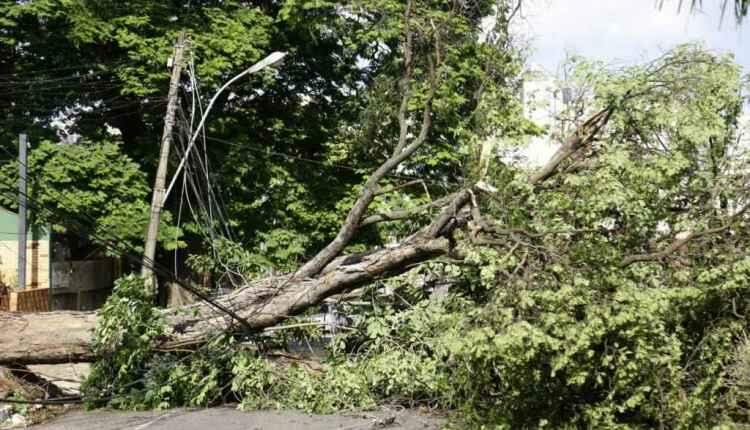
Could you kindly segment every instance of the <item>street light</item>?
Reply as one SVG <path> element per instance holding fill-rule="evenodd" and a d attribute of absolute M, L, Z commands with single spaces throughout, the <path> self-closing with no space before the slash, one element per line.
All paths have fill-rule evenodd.
<path fill-rule="evenodd" d="M 215 102 L 224 90 L 225 90 L 234 83 L 245 76 L 257 73 L 267 68 L 281 64 L 287 53 L 277 51 L 272 53 L 226 82 L 215 94 L 210 101 L 205 112 L 202 117 L 189 142 L 182 158 L 166 191 L 162 203 L 164 205 L 170 192 L 177 180 L 179 174 L 187 160 L 190 152 L 203 127 L 208 116 Z"/>

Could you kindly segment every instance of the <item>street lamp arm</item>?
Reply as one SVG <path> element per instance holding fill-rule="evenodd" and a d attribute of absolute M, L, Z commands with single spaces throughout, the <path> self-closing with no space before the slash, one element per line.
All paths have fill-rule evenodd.
<path fill-rule="evenodd" d="M 248 75 L 254 74 L 269 67 L 273 66 L 281 62 L 287 54 L 286 52 L 277 52 L 272 53 L 263 59 L 237 75 L 222 85 L 214 95 L 210 101 L 199 123 L 189 141 L 186 149 L 169 185 L 166 190 L 162 203 L 164 205 L 177 179 L 187 160 L 191 150 L 200 133 L 215 102 L 224 91 L 234 83 L 239 80 Z"/>

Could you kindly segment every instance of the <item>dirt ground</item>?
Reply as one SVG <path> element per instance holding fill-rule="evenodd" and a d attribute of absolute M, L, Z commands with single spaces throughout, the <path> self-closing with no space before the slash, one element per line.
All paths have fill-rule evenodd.
<path fill-rule="evenodd" d="M 441 428 L 446 421 L 442 418 L 421 413 L 415 410 L 395 410 L 383 409 L 379 411 L 331 415 L 311 415 L 294 411 L 259 411 L 243 412 L 233 408 L 224 407 L 192 410 L 178 409 L 155 412 L 85 411 L 74 411 L 44 424 L 30 427 L 37 430 L 201 430 L 355 430 L 387 429 L 410 430 L 436 430 Z"/>

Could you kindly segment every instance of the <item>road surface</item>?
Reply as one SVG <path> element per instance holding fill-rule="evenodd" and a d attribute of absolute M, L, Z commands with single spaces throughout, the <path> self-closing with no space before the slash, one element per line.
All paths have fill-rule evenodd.
<path fill-rule="evenodd" d="M 37 430 L 222 430 L 372 430 L 378 429 L 409 430 L 436 430 L 442 427 L 444 420 L 433 416 L 424 415 L 412 410 L 390 410 L 321 416 L 292 411 L 260 411 L 244 412 L 228 407 L 221 408 L 199 409 L 194 410 L 178 409 L 163 411 L 135 412 L 109 411 L 75 411 L 57 418 L 50 422 L 31 427 Z"/>

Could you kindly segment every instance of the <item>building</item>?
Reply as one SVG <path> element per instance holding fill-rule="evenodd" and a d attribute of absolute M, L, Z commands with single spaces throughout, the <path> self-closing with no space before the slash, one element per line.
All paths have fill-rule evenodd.
<path fill-rule="evenodd" d="M 739 128 L 738 145 L 738 149 L 748 151 L 750 151 L 750 108 L 745 104 L 745 108 L 738 121 Z"/>
<path fill-rule="evenodd" d="M 530 138 L 528 144 L 518 152 L 524 163 L 531 167 L 540 166 L 546 163 L 559 146 L 559 142 L 554 141 L 551 131 L 557 129 L 561 124 L 560 118 L 571 102 L 573 97 L 572 90 L 565 82 L 551 76 L 538 66 L 531 66 L 524 75 L 521 92 L 521 100 L 525 117 L 549 131 L 543 135 Z"/>
<path fill-rule="evenodd" d="M 65 252 L 65 243 L 52 234 L 49 228 L 29 227 L 27 234 L 26 259 L 26 281 L 24 286 L 18 285 L 18 214 L 0 207 L 0 310 L 16 312 L 36 312 L 54 310 L 90 310 L 101 306 L 110 292 L 119 269 L 116 259 L 103 257 L 74 260 L 69 257 L 70 253 Z"/>
<path fill-rule="evenodd" d="M 555 121 L 565 109 L 572 99 L 572 93 L 571 88 L 567 87 L 564 82 L 552 77 L 540 67 L 536 66 L 531 66 L 524 75 L 521 98 L 525 117 L 544 127 L 551 127 L 555 125 Z"/>
<path fill-rule="evenodd" d="M 16 213 L 0 208 L 0 309 L 15 311 L 49 310 L 48 295 L 50 284 L 50 247 L 49 232 L 42 228 L 29 228 L 27 233 L 26 262 L 26 281 L 24 286 L 18 286 L 18 217 Z"/>
<path fill-rule="evenodd" d="M 42 228 L 29 228 L 27 234 L 26 285 L 19 287 L 18 282 L 18 217 L 16 213 L 0 208 L 0 285 L 16 290 L 29 290 L 49 288 L 50 284 L 50 249 L 49 232 Z"/>

